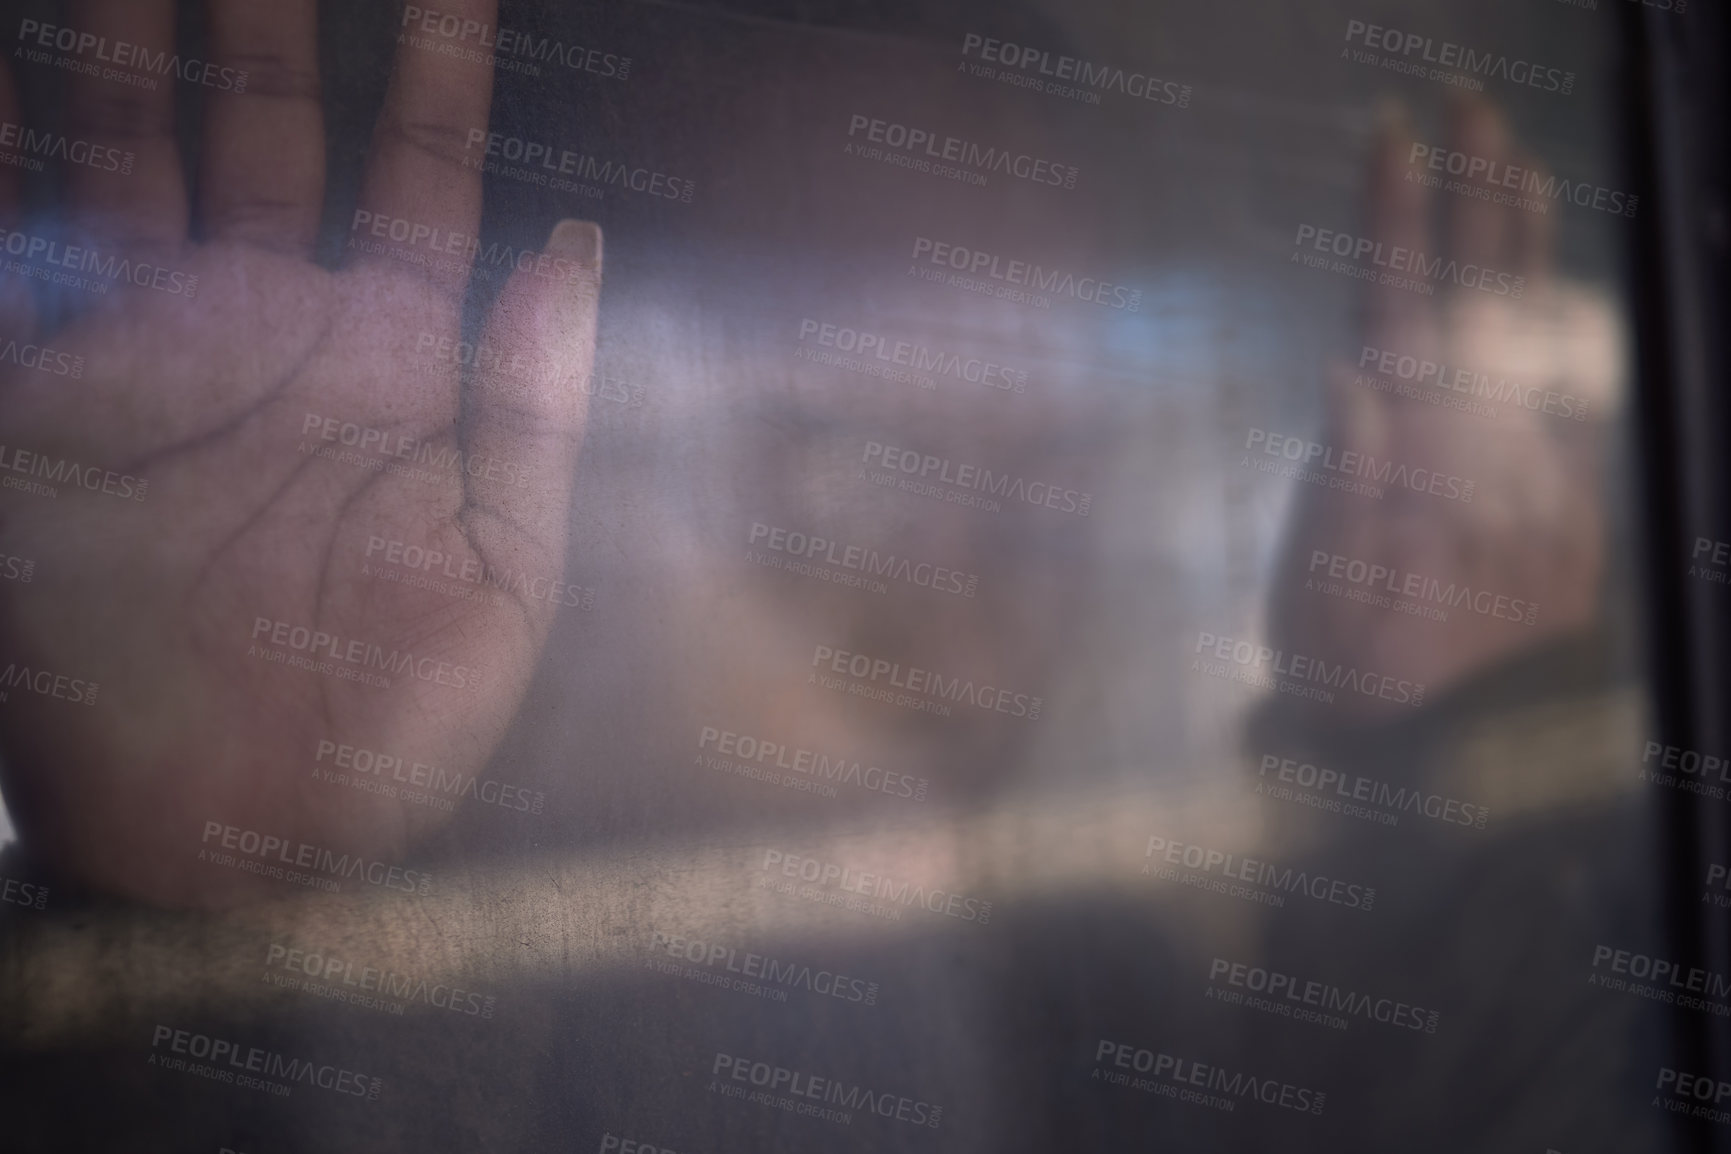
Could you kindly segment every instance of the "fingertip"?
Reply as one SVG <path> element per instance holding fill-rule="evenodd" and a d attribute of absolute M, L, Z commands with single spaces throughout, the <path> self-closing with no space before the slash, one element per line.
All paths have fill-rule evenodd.
<path fill-rule="evenodd" d="M 1505 161 L 1512 150 L 1512 142 L 1507 119 L 1502 110 L 1494 101 L 1475 93 L 1454 93 L 1450 105 L 1450 129 L 1454 149 L 1495 161 Z"/>
<path fill-rule="evenodd" d="M 596 222 L 575 218 L 566 218 L 557 223 L 550 234 L 545 249 L 548 254 L 565 258 L 599 275 L 602 269 L 604 241 L 603 232 Z"/>
<path fill-rule="evenodd" d="M 1411 115 L 1404 102 L 1394 97 L 1386 95 L 1377 99 L 1372 111 L 1371 147 L 1373 180 L 1379 182 L 1386 181 L 1405 161 L 1410 142 L 1415 138 Z"/>
<path fill-rule="evenodd" d="M 1398 139 L 1408 134 L 1410 127 L 1410 114 L 1404 101 L 1395 96 L 1385 94 L 1376 98 L 1372 112 L 1374 128 L 1378 138 L 1383 140 Z"/>

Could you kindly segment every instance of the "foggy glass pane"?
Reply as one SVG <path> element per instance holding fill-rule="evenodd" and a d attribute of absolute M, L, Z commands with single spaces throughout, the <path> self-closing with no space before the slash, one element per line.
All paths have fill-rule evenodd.
<path fill-rule="evenodd" d="M 1650 487 L 1656 469 L 1723 480 L 1701 443 L 1661 461 L 1643 414 L 1681 385 L 1655 375 L 1642 260 L 1669 261 L 1650 155 L 1715 166 L 1723 148 L 1636 125 L 1684 43 L 1723 35 L 1717 15 L 1683 0 L 1486 3 L 564 3 L 89 0 L 6 4 L 0 70 L 0 960 L 1 1148 L 22 1150 L 373 1151 L 1655 1151 L 1719 1149 L 1731 1119 L 1731 965 L 1713 911 L 1731 904 L 1724 748 L 1674 736 L 1656 607 L 1717 604 L 1731 537 Z"/>

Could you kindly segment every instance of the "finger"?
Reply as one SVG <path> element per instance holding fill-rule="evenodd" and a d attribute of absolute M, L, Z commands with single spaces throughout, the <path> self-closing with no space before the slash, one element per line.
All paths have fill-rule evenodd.
<path fill-rule="evenodd" d="M 1384 393 L 1364 383 L 1362 376 L 1346 363 L 1335 361 L 1329 365 L 1325 375 L 1325 436 L 1330 443 L 1365 456 L 1382 458 L 1389 454 L 1393 416 L 1390 411 L 1391 399 Z"/>
<path fill-rule="evenodd" d="M 214 239 L 241 241 L 295 253 L 311 253 L 323 203 L 325 155 L 317 55 L 317 0 L 210 0 L 213 63 L 245 77 L 242 90 L 219 90 L 210 95 L 201 182 L 205 234 Z"/>
<path fill-rule="evenodd" d="M 1554 383 L 1557 370 L 1571 359 L 1564 355 L 1562 334 L 1556 331 L 1550 272 L 1553 223 L 1550 212 L 1508 205 L 1490 207 L 1498 216 L 1494 256 L 1488 248 L 1472 256 L 1486 267 L 1508 275 L 1508 296 L 1459 291 L 1448 301 L 1447 310 L 1451 354 L 1464 363 L 1495 366 L 1526 384 Z M 1549 175 L 1541 163 L 1510 148 L 1495 154 L 1499 166 L 1505 158 L 1515 165 L 1507 171 L 1530 173 L 1532 182 L 1541 188 Z M 1504 412 L 1504 422 L 1525 425 L 1545 423 L 1540 413 L 1517 406 Z M 1555 207 L 1546 200 L 1531 198 L 1543 210 Z"/>
<path fill-rule="evenodd" d="M 572 481 L 591 393 L 602 257 L 602 233 L 594 223 L 565 219 L 554 230 L 545 249 L 546 269 L 519 269 L 506 284 L 484 329 L 473 382 L 465 396 L 465 497 L 463 524 L 471 543 L 488 565 L 555 580 L 563 570 Z"/>
<path fill-rule="evenodd" d="M 74 165 L 68 177 L 67 200 L 75 229 L 99 242 L 119 246 L 176 245 L 185 239 L 188 213 L 185 184 L 173 131 L 174 72 L 157 70 L 141 62 L 174 57 L 173 0 L 79 0 L 73 11 L 74 26 L 81 33 L 100 38 L 104 46 L 129 45 L 127 61 L 76 74 L 68 89 L 68 132 L 93 144 L 135 154 L 130 174 L 89 165 Z M 126 79 L 105 78 L 104 71 Z"/>
<path fill-rule="evenodd" d="M 1541 203 L 1548 211 L 1538 212 L 1523 212 L 1515 227 L 1514 248 L 1517 273 L 1525 278 L 1530 289 L 1542 285 L 1547 281 L 1553 267 L 1555 226 L 1550 209 L 1554 208 L 1556 202 Z M 1535 187 L 1545 187 L 1549 179 L 1548 168 L 1535 159 L 1528 158 L 1527 164 L 1533 176 L 1532 182 Z"/>
<path fill-rule="evenodd" d="M 1366 216 L 1371 237 L 1389 249 L 1399 247 L 1415 253 L 1429 252 L 1429 194 L 1407 162 L 1415 139 L 1404 106 L 1392 102 L 1380 108 L 1368 177 L 1368 202 Z M 1416 344 L 1428 307 L 1419 294 L 1395 287 L 1366 282 L 1361 295 L 1361 318 L 1366 341 L 1383 348 L 1398 348 L 1416 355 Z"/>
<path fill-rule="evenodd" d="M 34 333 L 35 321 L 34 295 L 30 285 L 30 278 L 9 270 L 0 264 L 0 339 L 23 339 Z M 18 144 L 0 146 L 0 228 L 10 233 L 18 228 L 23 218 L 24 173 L 42 162 Z M 0 59 L 0 140 L 22 142 L 23 120 L 21 104 L 11 69 Z M 0 262 L 10 258 L 0 253 Z"/>
<path fill-rule="evenodd" d="M 493 73 L 490 56 L 441 52 L 448 38 L 420 27 L 405 7 L 395 68 L 375 136 L 358 209 L 388 223 L 406 221 L 411 235 L 423 236 L 447 253 L 461 247 L 452 237 L 474 237 L 480 221 L 482 184 L 479 162 L 485 150 L 475 147 L 477 138 L 484 142 L 489 120 Z M 488 26 L 494 21 L 496 0 L 447 0 L 441 16 Z M 442 260 L 414 263 L 431 280 L 460 293 L 468 277 L 460 264 Z M 388 255 L 375 251 L 359 258 L 362 262 L 389 259 Z"/>
<path fill-rule="evenodd" d="M 1448 197 L 1447 241 L 1450 255 L 1461 264 L 1511 272 L 1512 209 L 1472 195 L 1459 194 Z M 1469 157 L 1469 164 L 1481 161 L 1485 179 L 1465 182 L 1475 190 L 1489 191 L 1485 184 L 1501 180 L 1513 158 L 1513 148 L 1505 119 L 1492 103 L 1475 95 L 1459 95 L 1450 101 L 1449 149 Z"/>

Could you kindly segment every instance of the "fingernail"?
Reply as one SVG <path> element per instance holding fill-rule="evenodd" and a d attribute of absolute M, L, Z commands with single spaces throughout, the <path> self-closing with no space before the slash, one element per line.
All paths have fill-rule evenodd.
<path fill-rule="evenodd" d="M 567 257 L 583 267 L 599 272 L 601 268 L 603 251 L 603 239 L 600 227 L 594 222 L 573 218 L 562 219 L 554 228 L 544 249 L 549 254 Z"/>

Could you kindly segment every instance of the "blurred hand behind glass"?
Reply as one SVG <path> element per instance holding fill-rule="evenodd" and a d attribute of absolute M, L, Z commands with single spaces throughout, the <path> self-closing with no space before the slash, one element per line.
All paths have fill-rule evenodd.
<path fill-rule="evenodd" d="M 1361 346 L 1517 384 L 1535 407 L 1418 384 L 1420 394 L 1464 399 L 1496 409 L 1494 420 L 1371 386 L 1371 379 L 1404 383 L 1375 365 L 1336 364 L 1329 370 L 1326 427 L 1319 439 L 1337 450 L 1470 479 L 1475 487 L 1468 501 L 1388 484 L 1380 500 L 1301 484 L 1283 562 L 1275 574 L 1270 629 L 1277 647 L 1425 685 L 1427 702 L 1488 668 L 1551 639 L 1588 630 L 1597 612 L 1607 544 L 1600 485 L 1602 444 L 1619 370 L 1620 334 L 1608 300 L 1551 276 L 1551 216 L 1425 185 L 1426 165 L 1411 163 L 1415 138 L 1403 113 L 1391 110 L 1380 128 L 1370 174 L 1367 236 L 1380 242 L 1525 278 L 1519 297 L 1442 283 L 1435 296 L 1366 283 L 1361 304 Z M 1532 624 L 1503 615 L 1455 605 L 1444 621 L 1304 589 L 1307 579 L 1329 577 L 1312 563 L 1318 553 L 1349 558 L 1402 577 L 1411 575 L 1538 606 Z M 1499 111 L 1479 97 L 1450 103 L 1449 149 L 1502 166 L 1522 163 Z M 1402 707 L 1376 696 L 1348 693 L 1331 706 L 1355 722 L 1385 717 Z M 1543 400 L 1547 391 L 1586 403 L 1584 419 L 1574 419 L 1575 405 Z M 1432 244 L 1432 208 L 1442 209 L 1444 244 Z M 1392 602 L 1402 595 L 1377 587 Z"/>

